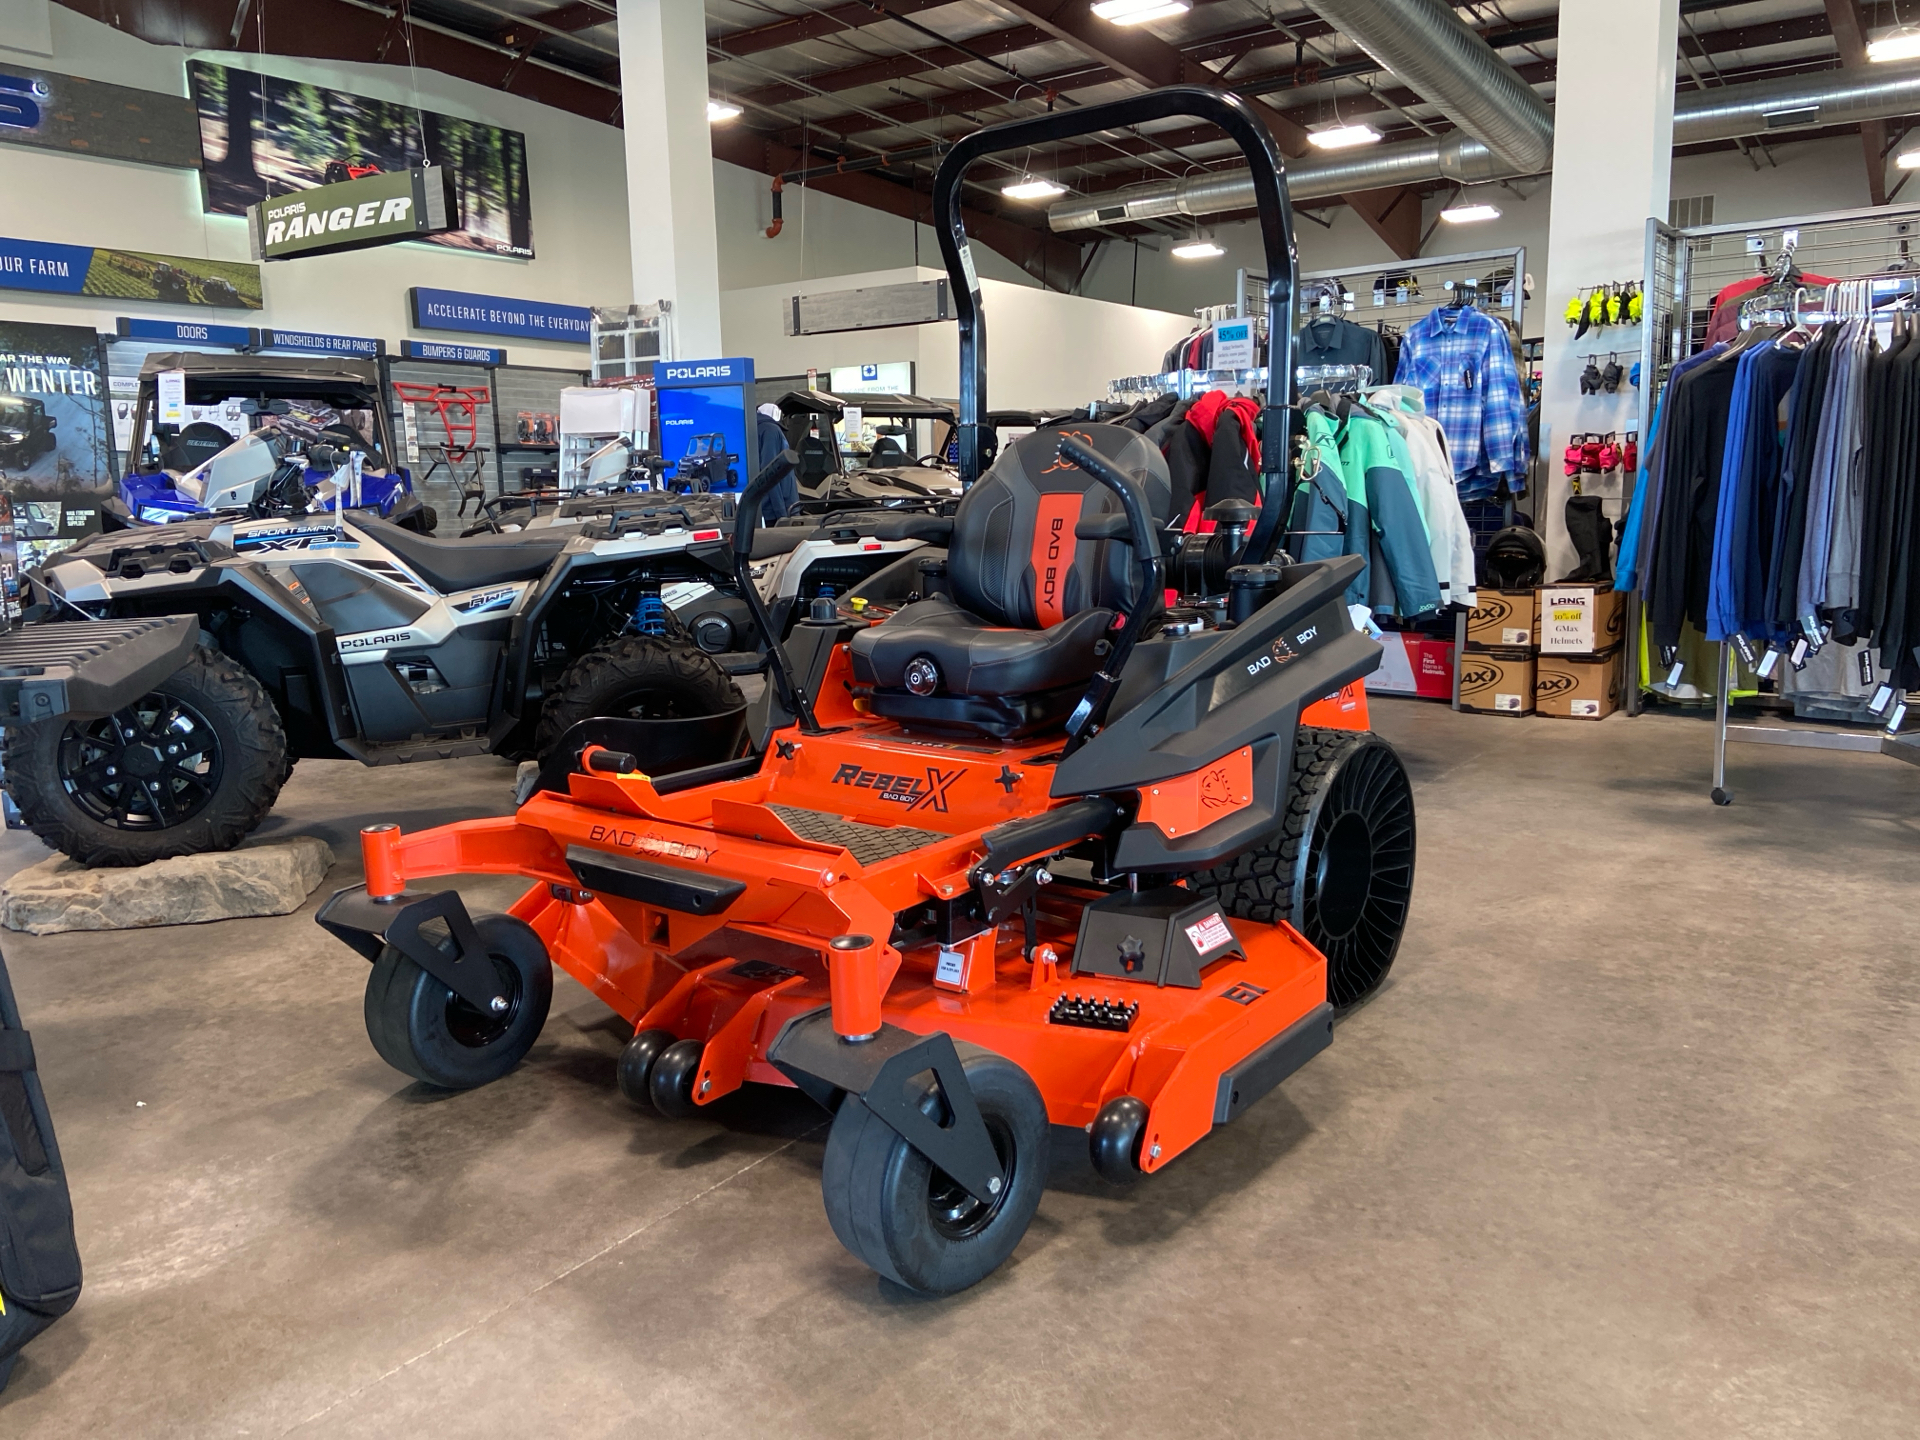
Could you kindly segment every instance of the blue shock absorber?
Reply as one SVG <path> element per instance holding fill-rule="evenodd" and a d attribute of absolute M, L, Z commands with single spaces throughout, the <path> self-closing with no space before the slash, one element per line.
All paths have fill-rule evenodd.
<path fill-rule="evenodd" d="M 664 636 L 667 630 L 666 609 L 659 593 L 647 592 L 639 598 L 631 628 L 633 632 L 641 635 L 657 637 Z"/>

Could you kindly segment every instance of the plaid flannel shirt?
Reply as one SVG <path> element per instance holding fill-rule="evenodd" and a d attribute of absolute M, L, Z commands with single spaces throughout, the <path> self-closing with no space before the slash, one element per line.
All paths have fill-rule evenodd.
<path fill-rule="evenodd" d="M 1423 392 L 1427 413 L 1442 426 L 1455 469 L 1456 484 L 1464 497 L 1492 494 L 1494 476 L 1524 477 L 1529 459 L 1526 408 L 1507 333 L 1498 321 L 1469 306 L 1454 310 L 1436 309 L 1409 328 L 1404 336 L 1396 373 L 1396 383 L 1415 386 Z"/>

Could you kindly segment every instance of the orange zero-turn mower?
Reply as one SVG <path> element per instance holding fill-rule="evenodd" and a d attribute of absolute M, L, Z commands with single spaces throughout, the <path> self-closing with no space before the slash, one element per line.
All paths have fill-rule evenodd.
<path fill-rule="evenodd" d="M 1256 522 L 1222 511 L 1215 535 L 1191 537 L 1222 564 L 1184 553 L 1163 456 L 1138 433 L 1096 423 L 1027 434 L 995 459 L 985 409 L 980 298 L 960 219 L 959 178 L 980 155 L 1181 115 L 1215 122 L 1240 144 L 1253 169 L 1268 259 L 1269 314 L 1292 314 L 1293 246 L 1278 153 L 1242 100 L 1184 86 L 981 131 L 955 145 L 936 176 L 936 211 L 961 323 L 961 498 L 944 564 L 918 551 L 838 601 L 823 599 L 768 658 L 769 686 L 749 710 L 711 721 L 589 719 L 571 731 L 517 814 L 402 835 L 391 825 L 364 833 L 367 883 L 332 896 L 317 919 L 373 962 L 365 1013 L 374 1047 L 402 1072 L 445 1087 L 481 1085 L 517 1065 L 545 1022 L 554 960 L 635 1027 L 618 1067 L 623 1091 L 669 1116 L 689 1116 L 749 1082 L 797 1086 L 833 1112 L 822 1171 L 826 1213 L 844 1245 L 873 1269 L 914 1290 L 944 1294 L 978 1282 L 1012 1253 L 1041 1200 L 1052 1124 L 1085 1128 L 1097 1170 L 1116 1181 L 1157 1172 L 1329 1043 L 1334 1013 L 1372 991 L 1393 961 L 1411 895 L 1415 828 L 1410 784 L 1394 751 L 1368 732 L 1357 681 L 1379 664 L 1379 647 L 1354 630 L 1342 597 L 1359 559 L 1292 565 L 1277 550 L 1293 451 L 1287 406 L 1266 410 L 1267 503 Z M 505 915 L 470 916 L 456 891 L 420 887 L 429 876 L 518 873 L 536 882 Z M 748 571 L 758 500 L 792 461 L 789 452 L 748 486 L 734 537 L 741 595 L 758 602 Z M 1283 323 L 1270 337 L 1270 374 L 1291 375 L 1291 336 Z"/>

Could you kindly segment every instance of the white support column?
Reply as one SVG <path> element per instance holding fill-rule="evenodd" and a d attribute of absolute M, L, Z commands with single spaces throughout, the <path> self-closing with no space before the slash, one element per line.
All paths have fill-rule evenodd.
<path fill-rule="evenodd" d="M 722 352 L 711 141 L 706 113 L 708 95 L 704 0 L 618 0 L 618 26 L 634 300 L 642 304 L 662 299 L 673 301 L 674 356 L 688 359 L 718 357 Z"/>
<path fill-rule="evenodd" d="M 1567 301 L 1583 287 L 1641 277 L 1646 216 L 1667 216 L 1672 152 L 1672 128 L 1679 0 L 1569 0 L 1560 7 L 1558 50 L 1564 61 L 1557 72 L 1547 287 L 1540 310 L 1545 316 L 1541 435 L 1548 483 L 1531 501 L 1536 526 L 1548 544 L 1548 581 L 1564 576 L 1578 563 L 1565 529 L 1565 504 L 1571 489 L 1560 458 L 1571 434 L 1589 432 L 1624 434 L 1637 427 L 1638 393 L 1623 381 L 1616 394 L 1582 395 L 1578 378 L 1596 349 L 1602 370 L 1615 349 L 1629 372 L 1640 354 L 1640 330 L 1625 325 L 1578 338 L 1562 319 Z M 1617 516 L 1624 483 L 1617 472 L 1596 485 L 1589 475 L 1582 489 L 1609 497 L 1608 508 Z"/>

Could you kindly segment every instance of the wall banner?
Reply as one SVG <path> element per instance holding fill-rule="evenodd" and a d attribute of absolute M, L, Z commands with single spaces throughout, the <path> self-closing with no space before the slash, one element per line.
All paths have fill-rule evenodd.
<path fill-rule="evenodd" d="M 51 243 L 0 237 L 0 288 L 136 300 L 172 304 L 259 310 L 263 305 L 260 268 L 252 264 Z"/>
<path fill-rule="evenodd" d="M 589 344 L 593 314 L 589 308 L 463 292 L 415 287 L 408 294 L 415 328 L 466 333 L 508 335 L 559 343 Z"/>
<path fill-rule="evenodd" d="M 114 486 L 109 392 L 100 337 L 90 328 L 0 322 L 0 488 L 10 494 L 21 566 L 28 569 L 99 526 L 99 499 Z"/>

